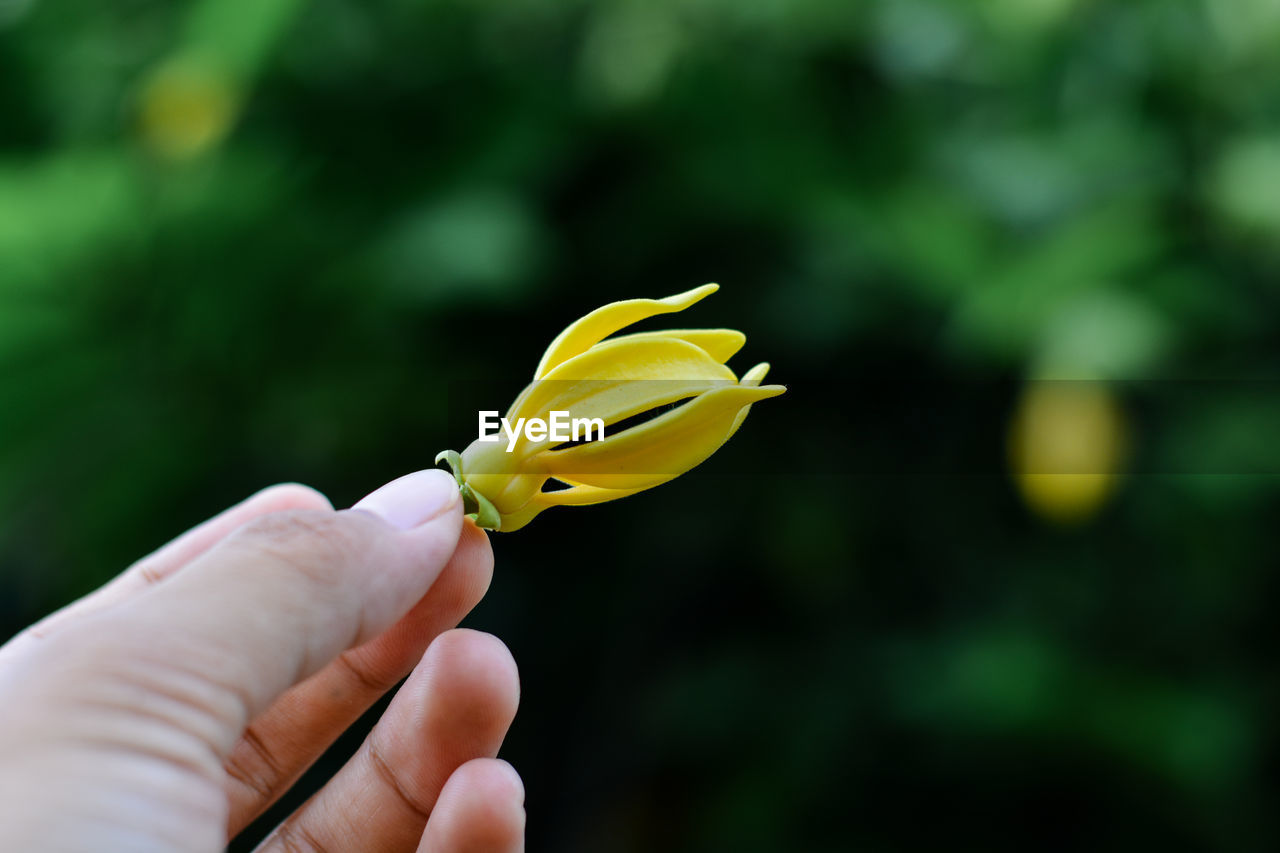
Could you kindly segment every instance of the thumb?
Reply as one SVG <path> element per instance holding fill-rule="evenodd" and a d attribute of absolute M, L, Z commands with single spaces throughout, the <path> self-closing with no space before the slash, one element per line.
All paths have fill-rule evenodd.
<path fill-rule="evenodd" d="M 115 652 L 152 661 L 164 696 L 191 689 L 189 701 L 214 711 L 228 750 L 243 727 L 284 690 L 319 669 L 343 651 L 379 635 L 397 621 L 425 594 L 455 550 L 464 520 L 456 482 L 443 470 L 427 470 L 401 477 L 346 511 L 306 510 L 267 514 L 238 529 L 167 581 L 114 611 Z"/>

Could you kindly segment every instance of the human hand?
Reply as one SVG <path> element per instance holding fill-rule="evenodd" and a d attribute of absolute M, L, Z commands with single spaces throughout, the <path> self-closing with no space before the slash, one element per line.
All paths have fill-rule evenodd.
<path fill-rule="evenodd" d="M 412 673 L 355 756 L 321 790 L 281 824 L 258 849 L 269 851 L 514 851 L 523 850 L 523 788 L 512 767 L 494 757 L 515 714 L 519 689 L 516 667 L 504 644 L 490 635 L 452 628 L 484 596 L 493 568 L 486 534 L 464 521 L 456 482 L 445 472 L 431 470 L 408 475 L 380 489 L 348 511 L 334 511 L 324 496 L 300 486 L 274 486 L 201 525 L 130 568 L 106 586 L 19 634 L 0 650 L 0 850 L 218 851 L 285 792 L 344 730 L 412 669 Z"/>

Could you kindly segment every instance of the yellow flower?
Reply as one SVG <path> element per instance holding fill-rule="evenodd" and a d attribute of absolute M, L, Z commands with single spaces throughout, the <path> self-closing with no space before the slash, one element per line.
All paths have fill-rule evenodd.
<path fill-rule="evenodd" d="M 438 455 L 451 466 L 473 518 L 482 526 L 503 531 L 518 530 L 548 507 L 588 505 L 618 499 L 667 482 L 706 460 L 737 431 L 753 403 L 785 392 L 784 386 L 760 384 L 770 367 L 760 363 L 739 378 L 724 363 L 746 343 L 743 333 L 727 329 L 684 329 L 609 336 L 647 317 L 681 311 L 719 289 L 710 284 L 664 299 L 636 299 L 610 303 L 586 315 L 561 332 L 544 353 L 533 378 L 506 413 L 505 436 L 480 437 L 460 454 L 449 450 Z M 510 426 L 553 417 L 553 413 L 567 413 L 575 419 L 598 419 L 606 426 L 603 439 L 571 442 Z M 561 488 L 544 489 L 553 480 Z"/>

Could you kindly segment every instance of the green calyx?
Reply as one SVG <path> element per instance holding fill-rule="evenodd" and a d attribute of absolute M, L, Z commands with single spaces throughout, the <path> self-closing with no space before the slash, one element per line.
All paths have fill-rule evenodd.
<path fill-rule="evenodd" d="M 465 513 L 478 527 L 495 531 L 500 529 L 501 518 L 499 513 L 490 501 L 465 482 L 462 467 L 461 455 L 452 449 L 439 452 L 435 458 L 436 465 L 443 461 L 447 463 L 458 485 L 463 500 Z"/>

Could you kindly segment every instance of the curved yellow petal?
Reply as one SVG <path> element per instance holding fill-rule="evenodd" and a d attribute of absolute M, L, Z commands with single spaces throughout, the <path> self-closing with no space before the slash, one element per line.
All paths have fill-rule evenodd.
<path fill-rule="evenodd" d="M 737 382 L 736 374 L 716 360 L 703 348 L 687 341 L 665 336 L 642 337 L 626 336 L 597 343 L 585 352 L 563 362 L 533 384 L 586 380 L 616 380 L 627 381 L 693 379 L 726 379 Z"/>
<path fill-rule="evenodd" d="M 582 485 L 576 485 L 569 488 L 548 492 L 544 491 L 535 494 L 529 502 L 515 512 L 502 516 L 500 528 L 504 533 L 520 528 L 527 524 L 542 511 L 553 506 L 581 506 L 597 504 L 619 499 L 636 493 L 644 489 L 611 489 Z"/>
<path fill-rule="evenodd" d="M 767 374 L 770 368 L 770 363 L 763 362 L 754 366 L 743 376 L 740 384 L 744 386 L 758 386 Z M 731 438 L 740 427 L 750 410 L 750 405 L 744 407 L 738 412 L 726 439 Z"/>
<path fill-rule="evenodd" d="M 514 424 L 517 418 L 548 418 L 551 411 L 568 411 L 573 418 L 600 418 L 609 425 L 652 409 L 737 382 L 731 369 L 719 364 L 705 349 L 672 337 L 607 340 L 560 365 L 544 379 L 531 382 L 513 404 L 506 417 Z M 548 442 L 529 442 L 521 436 L 512 454 L 519 458 L 546 448 Z"/>
<path fill-rule="evenodd" d="M 745 345 L 746 337 L 742 332 L 730 329 L 678 329 L 635 333 L 611 339 L 611 341 L 634 340 L 644 340 L 658 338 L 674 338 L 691 343 L 707 352 L 718 363 L 724 364 Z"/>
<path fill-rule="evenodd" d="M 758 385 L 769 372 L 771 365 L 767 362 L 763 362 L 754 366 L 744 374 L 741 380 L 741 385 L 750 385 L 754 386 Z"/>
<path fill-rule="evenodd" d="M 543 451 L 534 457 L 550 475 L 573 483 L 611 489 L 640 489 L 663 483 L 691 469 L 714 453 L 727 439 L 739 412 L 744 406 L 784 393 L 786 389 L 781 385 L 758 386 L 732 385 L 711 390 L 679 408 L 608 438 L 560 450 Z"/>
<path fill-rule="evenodd" d="M 564 329 L 552 342 L 544 354 L 534 374 L 535 379 L 542 379 L 552 370 L 566 361 L 583 353 L 610 335 L 629 325 L 652 316 L 681 311 L 717 290 L 718 284 L 707 284 L 683 293 L 660 299 L 636 299 L 613 302 L 591 312 Z"/>
<path fill-rule="evenodd" d="M 634 494 L 642 489 L 613 489 L 582 485 L 574 485 L 569 488 L 552 491 L 543 491 L 536 495 L 533 499 L 549 506 L 581 506 L 597 504 L 614 500 Z"/>
<path fill-rule="evenodd" d="M 501 515 L 498 530 L 502 532 L 511 532 L 521 529 L 532 521 L 536 516 L 550 506 L 530 500 L 526 505 L 511 513 Z"/>

